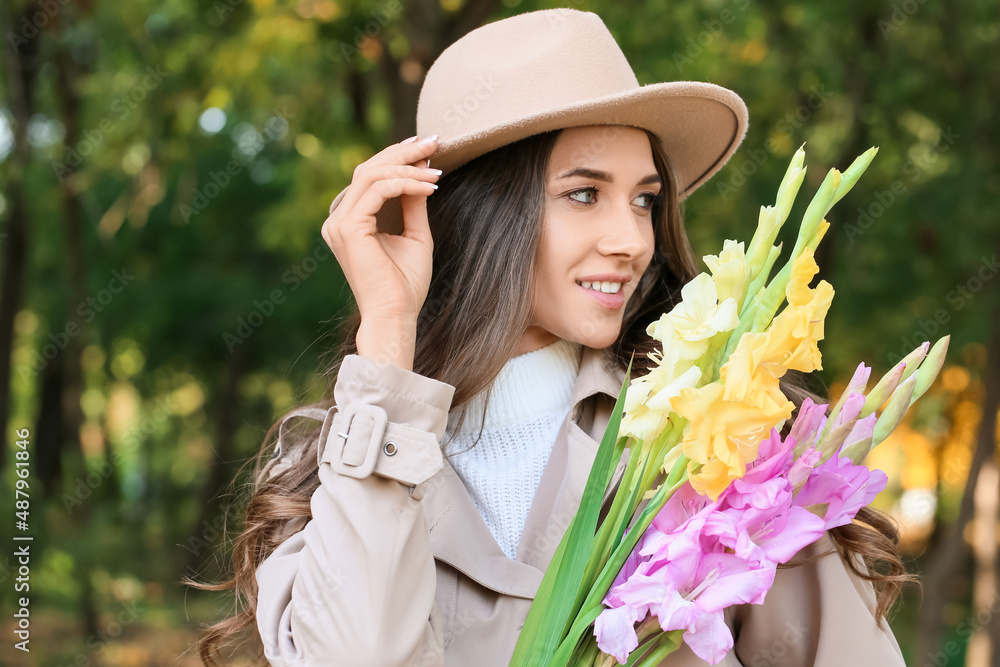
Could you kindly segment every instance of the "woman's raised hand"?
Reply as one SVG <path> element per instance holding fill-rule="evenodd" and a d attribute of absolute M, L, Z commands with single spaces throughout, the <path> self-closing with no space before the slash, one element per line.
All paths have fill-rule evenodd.
<path fill-rule="evenodd" d="M 323 224 L 322 234 L 340 264 L 357 302 L 364 323 L 415 323 L 428 292 L 431 277 L 433 244 L 427 216 L 427 196 L 435 192 L 440 170 L 427 168 L 428 159 L 438 147 L 435 134 L 418 142 L 415 137 L 389 146 L 356 167 L 351 184 L 340 203 Z M 376 214 L 386 201 L 400 195 L 405 229 L 398 235 L 377 231 Z"/>

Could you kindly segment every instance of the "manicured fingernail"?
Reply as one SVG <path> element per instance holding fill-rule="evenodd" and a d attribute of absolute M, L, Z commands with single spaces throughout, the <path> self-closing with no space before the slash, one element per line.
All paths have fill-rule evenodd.
<path fill-rule="evenodd" d="M 434 168 L 436 169 L 425 168 L 426 171 L 439 175 L 440 175 L 444 172 L 443 171 L 439 169 Z"/>
<path fill-rule="evenodd" d="M 435 189 L 438 189 L 439 186 L 437 184 L 429 183 L 428 184 Z"/>
<path fill-rule="evenodd" d="M 429 143 L 436 140 L 438 138 L 438 134 L 434 134 L 421 140 L 420 143 Z"/>
<path fill-rule="evenodd" d="M 410 143 L 414 141 L 418 138 L 418 134 L 413 136 L 400 142 L 400 144 L 405 144 Z"/>

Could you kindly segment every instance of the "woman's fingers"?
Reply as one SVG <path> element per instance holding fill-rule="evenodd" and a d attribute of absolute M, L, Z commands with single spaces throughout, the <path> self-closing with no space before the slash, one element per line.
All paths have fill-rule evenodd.
<path fill-rule="evenodd" d="M 362 176 L 358 176 L 346 193 L 338 208 L 345 211 L 354 210 L 362 212 L 366 215 L 375 215 L 370 209 L 370 204 L 361 209 L 357 208 L 360 202 L 366 198 L 376 187 L 381 188 L 376 192 L 384 192 L 385 199 L 381 200 L 375 210 L 377 211 L 386 200 L 404 193 L 398 190 L 398 184 L 394 190 L 384 190 L 384 186 L 378 186 L 379 182 L 394 181 L 410 181 L 421 188 L 417 193 L 427 195 L 437 189 L 426 185 L 432 183 L 440 178 L 439 170 L 407 165 L 384 165 L 370 169 Z M 405 194 L 415 194 L 412 190 Z M 370 196 L 367 201 L 371 201 Z"/>
<path fill-rule="evenodd" d="M 347 191 L 341 204 L 349 207 L 359 200 L 363 193 L 358 191 L 367 190 L 368 186 L 379 178 L 386 178 L 384 168 L 408 166 L 431 157 L 437 146 L 437 140 L 428 142 L 420 141 L 394 144 L 387 147 L 356 167 L 353 174 L 351 186 Z"/>
<path fill-rule="evenodd" d="M 427 195 L 412 196 L 404 194 L 401 198 L 403 225 L 402 236 L 420 242 L 433 250 L 433 241 L 428 219 L 427 206 Z"/>
<path fill-rule="evenodd" d="M 432 270 L 432 240 L 427 215 L 427 197 L 435 192 L 441 170 L 427 168 L 429 158 L 436 149 L 436 142 L 403 142 L 390 146 L 356 168 L 352 182 L 336 209 L 332 210 L 323 225 L 322 233 L 341 266 L 363 314 L 392 314 L 405 317 L 416 317 L 426 296 Z M 402 235 L 383 234 L 378 231 L 376 215 L 389 199 L 401 197 L 404 227 Z"/>
<path fill-rule="evenodd" d="M 377 179 L 371 186 L 367 188 L 353 208 L 354 214 L 348 219 L 370 228 L 371 233 L 375 233 L 376 220 L 375 216 L 387 200 L 402 195 L 413 195 L 424 199 L 437 190 L 431 181 L 409 177 Z"/>

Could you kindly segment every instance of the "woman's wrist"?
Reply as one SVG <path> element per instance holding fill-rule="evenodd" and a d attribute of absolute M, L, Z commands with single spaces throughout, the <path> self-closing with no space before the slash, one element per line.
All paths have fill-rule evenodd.
<path fill-rule="evenodd" d="M 405 370 L 412 371 L 416 337 L 416 320 L 412 318 L 363 318 L 356 337 L 357 353 L 379 365 L 391 363 Z"/>

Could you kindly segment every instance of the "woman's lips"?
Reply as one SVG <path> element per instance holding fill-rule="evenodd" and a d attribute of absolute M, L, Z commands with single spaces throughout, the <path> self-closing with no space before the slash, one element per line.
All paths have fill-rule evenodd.
<path fill-rule="evenodd" d="M 624 293 L 625 287 L 623 284 L 617 293 L 610 294 L 584 287 L 578 284 L 576 285 L 583 290 L 605 307 L 612 310 L 616 310 L 620 308 L 624 305 L 625 299 Z"/>

